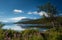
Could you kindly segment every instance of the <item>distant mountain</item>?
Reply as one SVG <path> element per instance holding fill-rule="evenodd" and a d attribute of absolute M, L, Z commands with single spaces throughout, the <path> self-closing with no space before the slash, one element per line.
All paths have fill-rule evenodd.
<path fill-rule="evenodd" d="M 33 20 L 35 19 L 31 19 L 25 18 L 27 19 L 23 19 L 17 22 L 18 23 L 20 23 Z"/>
<path fill-rule="evenodd" d="M 52 18 L 48 17 L 46 19 L 42 18 L 38 19 L 34 19 L 21 22 L 16 22 L 19 24 L 43 24 L 50 23 L 50 19 Z M 54 17 L 55 20 L 61 23 L 62 23 L 62 17 L 60 16 L 58 17 Z"/>
<path fill-rule="evenodd" d="M 20 21 L 16 23 L 18 24 L 36 24 L 40 23 L 42 19 L 23 19 Z M 43 22 L 43 21 L 42 20 L 42 22 Z"/>

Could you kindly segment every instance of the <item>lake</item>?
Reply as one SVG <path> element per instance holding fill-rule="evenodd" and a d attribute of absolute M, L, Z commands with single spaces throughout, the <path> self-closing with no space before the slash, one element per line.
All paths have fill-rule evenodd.
<path fill-rule="evenodd" d="M 16 24 L 10 23 L 6 23 L 4 27 L 2 28 L 5 29 L 9 29 L 17 31 L 21 31 L 27 29 L 28 29 L 29 26 L 42 26 L 42 24 Z M 44 28 L 38 28 L 34 27 L 31 29 L 38 29 L 42 31 L 46 31 L 48 29 Z"/>

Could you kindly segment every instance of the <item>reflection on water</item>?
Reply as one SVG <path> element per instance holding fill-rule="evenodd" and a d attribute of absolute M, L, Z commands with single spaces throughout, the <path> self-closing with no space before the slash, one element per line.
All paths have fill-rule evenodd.
<path fill-rule="evenodd" d="M 21 28 L 23 27 L 16 25 L 18 24 L 9 23 L 7 24 L 2 28 L 4 29 L 8 29 L 20 31 L 25 30 L 25 28 Z"/>
<path fill-rule="evenodd" d="M 45 26 L 41 24 L 18 24 L 18 26 L 21 26 L 23 28 L 34 27 L 41 26 Z"/>
<path fill-rule="evenodd" d="M 24 30 L 30 26 L 41 26 L 41 24 L 18 24 L 8 23 L 2 28 L 4 29 L 8 29 L 20 31 Z M 43 28 L 37 28 L 38 29 L 42 31 L 45 31 L 47 29 Z M 36 29 L 35 27 L 32 29 Z"/>

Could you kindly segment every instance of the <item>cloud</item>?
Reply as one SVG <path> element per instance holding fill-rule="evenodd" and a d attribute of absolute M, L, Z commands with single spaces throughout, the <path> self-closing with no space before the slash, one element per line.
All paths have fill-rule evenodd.
<path fill-rule="evenodd" d="M 43 16 L 44 14 L 47 18 L 48 17 L 47 13 L 43 11 L 39 12 L 39 13 L 36 11 L 32 12 L 28 12 L 28 14 L 33 14 Z"/>
<path fill-rule="evenodd" d="M 43 11 L 39 12 L 38 14 L 41 16 L 46 15 L 44 16 L 48 17 L 47 13 Z"/>
<path fill-rule="evenodd" d="M 37 12 L 35 11 L 33 12 L 28 12 L 28 14 L 37 14 Z"/>
<path fill-rule="evenodd" d="M 4 20 L 1 21 L 4 22 L 8 22 L 10 21 Z"/>
<path fill-rule="evenodd" d="M 19 13 L 23 13 L 23 11 L 22 10 L 14 9 L 13 12 L 17 13 L 15 14 Z"/>
<path fill-rule="evenodd" d="M 32 12 L 28 12 L 28 14 L 32 14 Z"/>
<path fill-rule="evenodd" d="M 19 21 L 20 20 L 27 18 L 25 17 L 14 17 L 16 18 L 12 18 L 8 19 L 11 20 L 15 22 Z"/>
<path fill-rule="evenodd" d="M 35 11 L 31 13 L 36 14 L 39 12 Z"/>
<path fill-rule="evenodd" d="M 0 20 L 0 21 L 5 22 L 17 22 L 23 19 L 28 18 L 26 17 L 16 17 L 12 18 L 7 18 L 3 20 Z"/>

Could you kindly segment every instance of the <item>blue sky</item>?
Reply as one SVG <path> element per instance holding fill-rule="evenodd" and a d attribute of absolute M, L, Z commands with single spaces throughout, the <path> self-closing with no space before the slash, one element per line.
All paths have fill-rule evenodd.
<path fill-rule="evenodd" d="M 61 0 L 57 1 L 59 0 L 0 0 L 0 21 L 7 22 L 14 22 L 12 21 L 16 22 L 20 20 L 25 18 L 29 18 L 33 19 L 40 18 L 41 17 L 43 12 L 42 12 L 39 14 L 37 14 L 37 10 L 38 10 L 37 6 L 43 5 L 49 1 L 58 8 L 58 10 L 61 14 L 62 8 L 62 4 L 61 6 L 62 2 Z M 41 14 L 41 15 L 40 16 L 40 14 Z"/>

